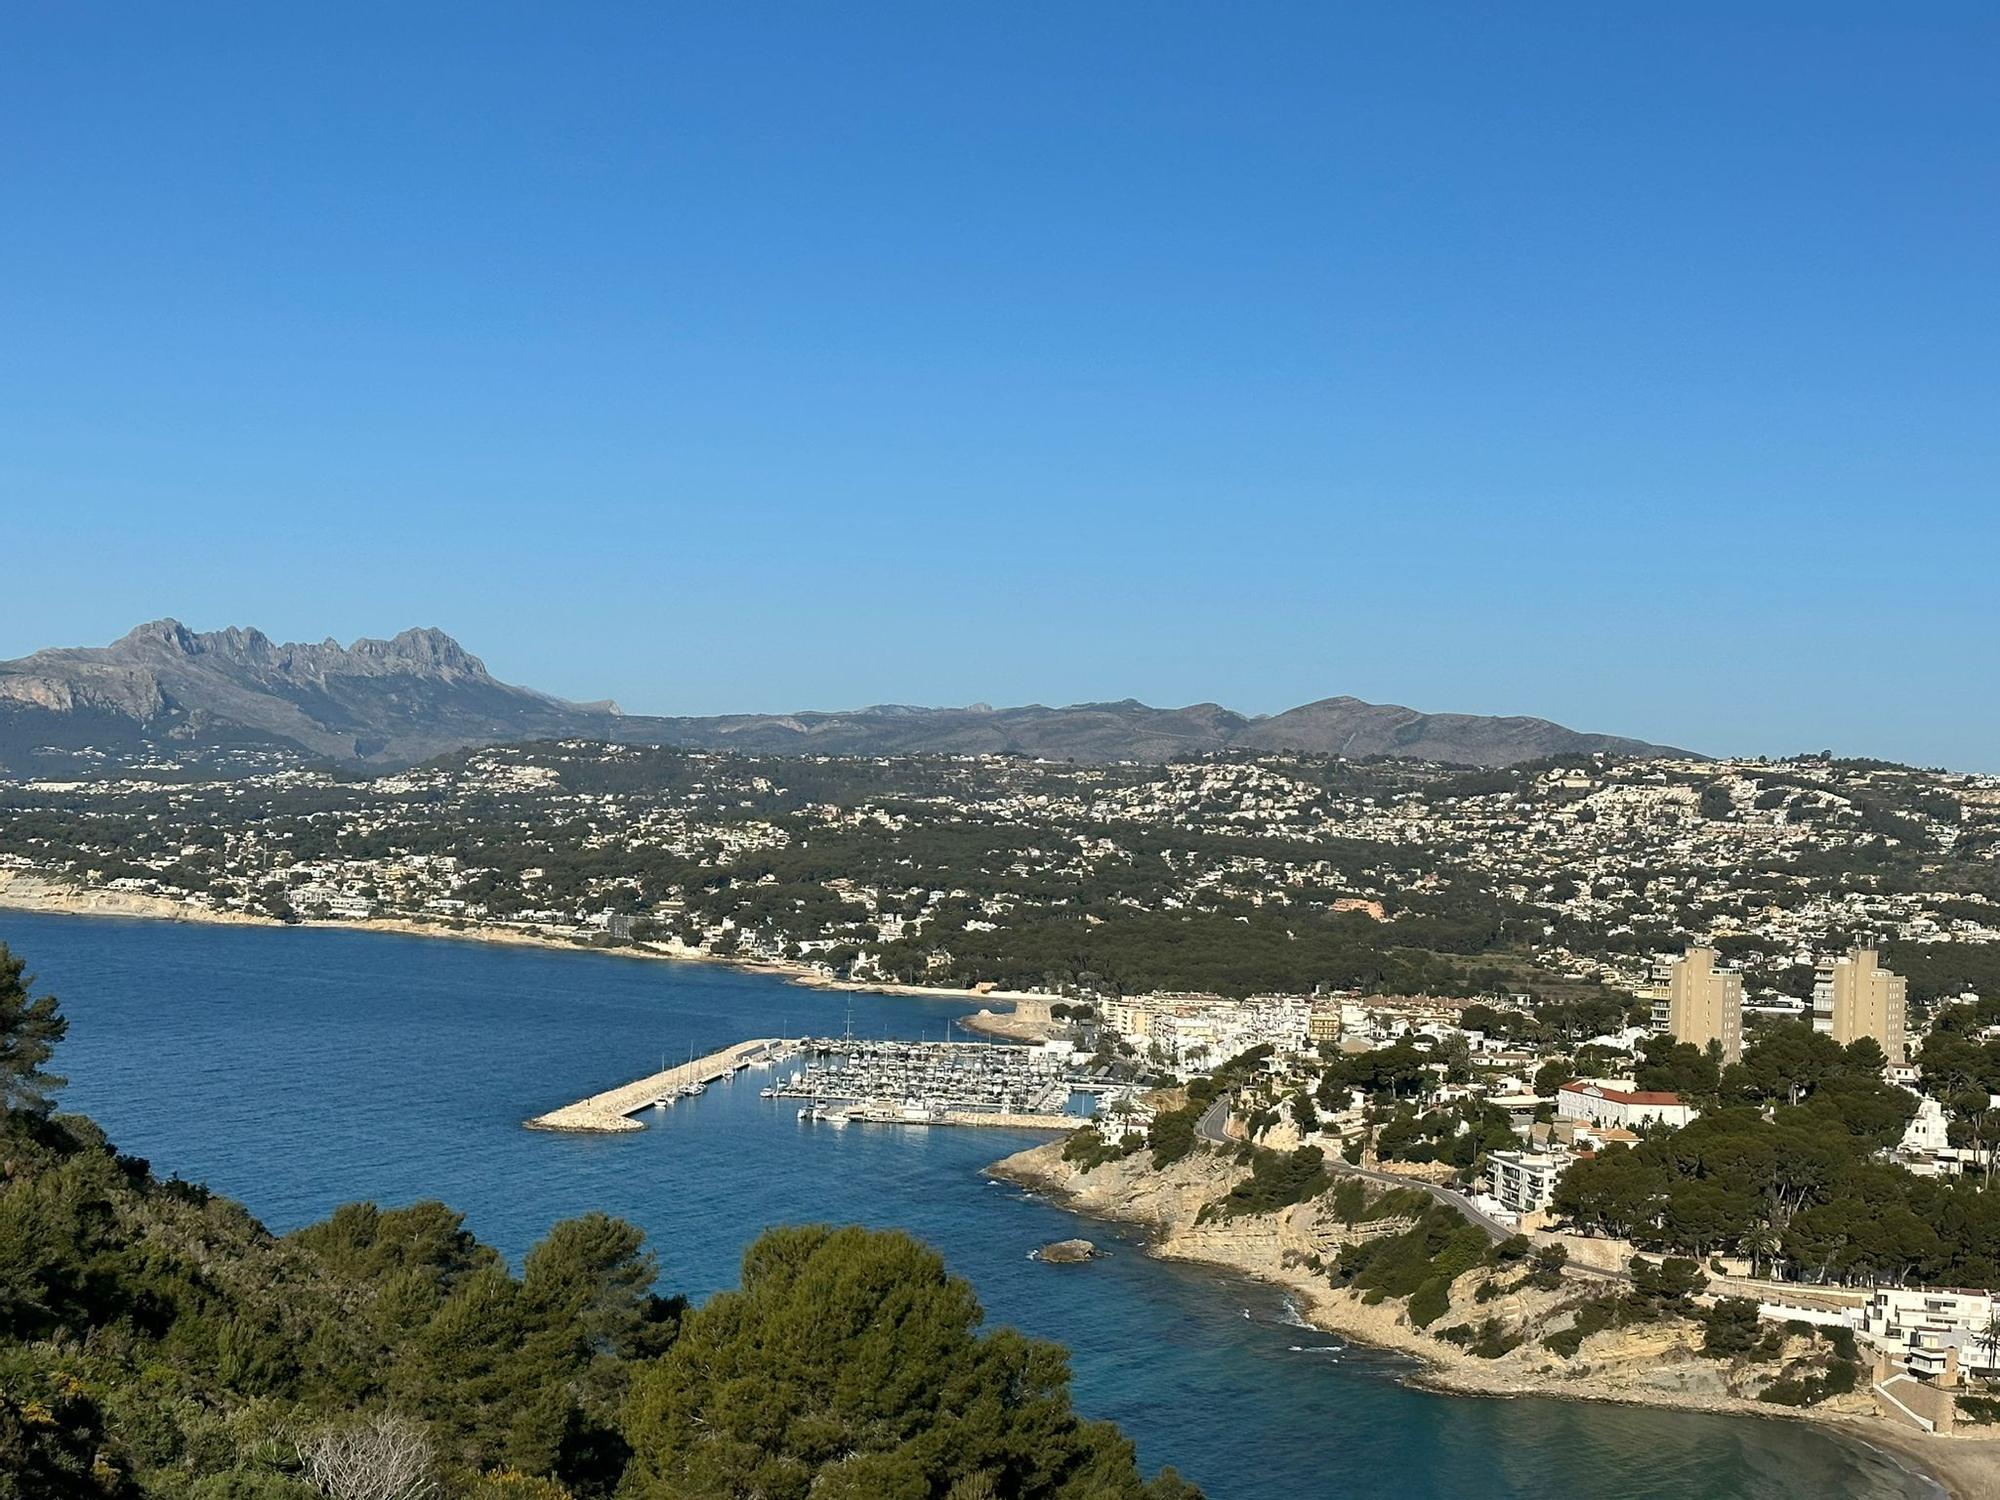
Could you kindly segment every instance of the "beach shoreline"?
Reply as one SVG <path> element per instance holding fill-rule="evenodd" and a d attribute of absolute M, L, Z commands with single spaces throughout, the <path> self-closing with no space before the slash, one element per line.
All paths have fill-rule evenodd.
<path fill-rule="evenodd" d="M 449 925 L 404 917 L 286 921 L 252 913 L 227 912 L 147 894 L 84 886 L 31 869 L 0 868 L 0 909 L 40 914 L 170 921 L 201 925 L 365 932 L 600 955 L 642 961 L 712 965 L 747 973 L 766 974 L 807 989 L 967 1002 L 1040 1005 L 1062 1000 L 1062 996 L 1038 992 L 961 988 L 837 979 L 809 966 L 788 961 L 729 957 L 678 946 L 648 945 L 603 945 L 511 927 Z M 1012 1040 L 1028 1039 L 1008 1012 L 983 1012 L 959 1022 L 968 1029 Z"/>

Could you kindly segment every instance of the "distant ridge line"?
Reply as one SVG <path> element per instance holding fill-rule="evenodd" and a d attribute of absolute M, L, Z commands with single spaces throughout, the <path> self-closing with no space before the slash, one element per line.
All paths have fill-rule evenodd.
<path fill-rule="evenodd" d="M 355 642 L 277 643 L 253 627 L 197 632 L 170 618 L 140 625 L 107 647 L 50 648 L 0 665 L 0 767 L 21 768 L 56 750 L 269 746 L 343 764 L 390 766 L 480 745 L 535 738 L 576 737 L 777 755 L 1011 754 L 1090 762 L 1155 762 L 1231 749 L 1406 758 L 1493 767 L 1566 754 L 1687 755 L 1686 751 L 1620 736 L 1580 732 L 1539 717 L 1432 713 L 1336 695 L 1269 716 L 1247 716 L 1211 702 L 1157 709 L 1134 699 L 1050 706 L 930 708 L 890 703 L 849 711 L 674 717 L 626 715 L 610 700 L 581 704 L 499 681 L 451 636 L 433 626 Z"/>

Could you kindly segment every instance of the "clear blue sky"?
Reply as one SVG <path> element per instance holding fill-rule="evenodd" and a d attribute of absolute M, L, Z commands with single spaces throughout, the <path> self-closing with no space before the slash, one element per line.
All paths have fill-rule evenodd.
<path fill-rule="evenodd" d="M 157 615 L 312 639 L 442 625 L 510 680 L 659 712 L 1126 697 L 1270 711 L 1342 691 L 1434 709 L 1522 713 L 1724 751 L 1837 750 L 2000 770 L 2000 9 L 1992 5 L 952 4 L 95 5 L 15 3 L 0 22 L 0 510 L 8 559 L 0 654 L 104 640 Z"/>

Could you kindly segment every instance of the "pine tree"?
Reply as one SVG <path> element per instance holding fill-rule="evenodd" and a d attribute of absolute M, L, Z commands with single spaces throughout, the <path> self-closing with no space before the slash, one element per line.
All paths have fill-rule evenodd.
<path fill-rule="evenodd" d="M 43 1116 L 53 1108 L 53 1094 L 64 1086 L 65 1080 L 42 1070 L 67 1031 L 67 1020 L 61 1016 L 54 996 L 31 997 L 32 977 L 25 974 L 25 964 L 0 943 L 0 1109 Z"/>

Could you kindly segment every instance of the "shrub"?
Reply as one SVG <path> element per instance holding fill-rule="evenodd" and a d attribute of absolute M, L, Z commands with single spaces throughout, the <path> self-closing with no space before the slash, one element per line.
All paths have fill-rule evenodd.
<path fill-rule="evenodd" d="M 1705 1289 L 1708 1280 L 1694 1260 L 1678 1257 L 1667 1257 L 1655 1265 L 1635 1256 L 1628 1267 L 1635 1293 L 1661 1304 L 1682 1304 Z"/>
<path fill-rule="evenodd" d="M 1849 1394 L 1857 1387 L 1860 1367 L 1856 1362 L 1835 1358 L 1820 1375 L 1789 1374 L 1771 1383 L 1757 1398 L 1762 1402 L 1797 1407 L 1813 1406 L 1832 1396 Z"/>
<path fill-rule="evenodd" d="M 1194 1128 L 1205 1106 L 1197 1102 L 1191 1102 L 1179 1109 L 1161 1112 L 1154 1117 L 1147 1134 L 1146 1143 L 1151 1149 L 1154 1167 L 1162 1169 L 1187 1156 L 1194 1150 L 1197 1140 Z"/>
<path fill-rule="evenodd" d="M 1541 1344 L 1565 1359 L 1574 1358 L 1582 1343 L 1587 1337 L 1612 1327 L 1619 1322 L 1625 1309 L 1619 1298 L 1598 1298 L 1581 1304 L 1575 1311 L 1572 1326 L 1544 1338 Z"/>
<path fill-rule="evenodd" d="M 1507 1332 L 1496 1319 L 1487 1318 L 1482 1325 L 1477 1340 L 1472 1344 L 1470 1352 L 1476 1357 L 1487 1359 L 1497 1359 L 1511 1352 L 1522 1344 L 1524 1337 L 1521 1332 Z"/>
<path fill-rule="evenodd" d="M 1408 1309 L 1411 1323 L 1418 1328 L 1426 1328 L 1449 1309 L 1448 1282 L 1443 1276 L 1433 1276 L 1424 1282 L 1409 1299 Z"/>
<path fill-rule="evenodd" d="M 1956 1401 L 1957 1414 L 1961 1418 L 1980 1424 L 2000 1422 L 2000 1398 L 1965 1396 L 1961 1395 Z"/>
<path fill-rule="evenodd" d="M 1544 1291 L 1554 1291 L 1561 1286 L 1568 1255 L 1567 1247 L 1558 1243 L 1541 1245 L 1535 1250 L 1531 1263 L 1534 1268 L 1525 1280 L 1527 1284 Z"/>
<path fill-rule="evenodd" d="M 1721 1299 L 1703 1316 L 1704 1330 L 1702 1353 L 1712 1358 L 1725 1359 L 1747 1354 L 1757 1347 L 1760 1338 L 1757 1302 L 1747 1298 L 1726 1297 Z"/>
<path fill-rule="evenodd" d="M 1801 1408 L 1813 1404 L 1817 1398 L 1815 1392 L 1817 1382 L 1803 1380 L 1795 1378 L 1783 1378 L 1772 1382 L 1757 1398 L 1761 1402 Z"/>
<path fill-rule="evenodd" d="M 1287 1154 L 1258 1150 L 1252 1160 L 1252 1176 L 1236 1184 L 1217 1206 L 1223 1217 L 1270 1213 L 1314 1197 L 1327 1188 L 1329 1180 L 1324 1169 L 1322 1152 L 1317 1147 L 1305 1146 Z"/>
<path fill-rule="evenodd" d="M 1093 1124 L 1075 1132 L 1065 1141 L 1062 1157 L 1086 1174 L 1102 1163 L 1122 1159 L 1133 1154 L 1145 1146 L 1145 1137 L 1135 1131 L 1123 1133 L 1115 1139 L 1105 1138 Z"/>
<path fill-rule="evenodd" d="M 1579 1328 L 1573 1327 L 1545 1336 L 1541 1341 L 1542 1346 L 1567 1360 L 1575 1357 L 1586 1334 Z"/>

